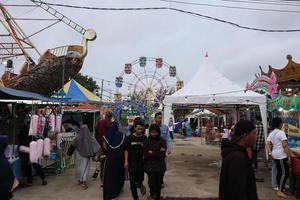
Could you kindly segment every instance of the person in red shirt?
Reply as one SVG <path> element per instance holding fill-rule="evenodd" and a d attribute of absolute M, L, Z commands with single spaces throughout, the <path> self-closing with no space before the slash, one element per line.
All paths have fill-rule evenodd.
<path fill-rule="evenodd" d="M 100 156 L 100 169 L 96 168 L 96 170 L 94 173 L 93 178 L 95 178 L 96 179 L 100 171 L 101 186 L 103 186 L 103 179 L 104 173 L 103 175 L 104 169 L 104 165 L 106 158 L 104 145 L 103 147 L 104 140 L 103 137 L 110 127 L 111 127 L 112 123 L 112 112 L 108 111 L 105 114 L 105 115 L 104 119 L 102 119 L 98 120 L 96 127 L 96 136 L 95 134 L 96 139 L 100 145 L 102 149 L 103 154 L 101 155 Z"/>

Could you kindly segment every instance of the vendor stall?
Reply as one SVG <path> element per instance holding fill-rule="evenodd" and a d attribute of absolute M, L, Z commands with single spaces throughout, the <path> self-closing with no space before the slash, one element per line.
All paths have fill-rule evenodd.
<path fill-rule="evenodd" d="M 300 96 L 296 95 L 289 97 L 281 95 L 280 94 L 277 98 L 273 99 L 268 99 L 268 101 L 267 106 L 268 104 L 269 120 L 270 120 L 275 117 L 280 117 L 283 119 L 284 125 L 284 130 L 288 135 L 289 142 L 289 146 L 292 148 L 300 148 L 300 125 L 299 127 L 300 119 Z"/>
<path fill-rule="evenodd" d="M 188 84 L 181 89 L 170 96 L 167 96 L 164 101 L 164 120 L 167 125 L 170 118 L 173 108 L 185 106 L 191 108 L 212 109 L 231 114 L 233 123 L 236 123 L 240 118 L 244 118 L 239 114 L 246 113 L 252 109 L 258 108 L 264 124 L 265 133 L 267 133 L 267 128 L 266 97 L 257 93 L 251 91 L 245 92 L 245 89 L 235 84 L 230 80 L 216 70 L 214 66 L 208 60 L 204 60 L 198 71 Z"/>

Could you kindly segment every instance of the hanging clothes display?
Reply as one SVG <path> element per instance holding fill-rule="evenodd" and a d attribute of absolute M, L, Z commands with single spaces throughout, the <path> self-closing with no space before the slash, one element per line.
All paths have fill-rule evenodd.
<path fill-rule="evenodd" d="M 37 133 L 39 136 L 43 136 L 44 132 L 44 130 L 46 123 L 46 118 L 45 117 L 41 115 L 40 117 L 39 115 L 38 122 L 38 129 Z"/>
<path fill-rule="evenodd" d="M 44 141 L 42 139 L 38 139 L 37 142 L 37 154 L 38 158 L 41 158 L 43 154 L 43 147 Z"/>
<path fill-rule="evenodd" d="M 55 123 L 55 131 L 56 133 L 60 133 L 61 131 L 62 120 L 62 116 L 63 115 L 59 114 L 56 116 Z"/>
<path fill-rule="evenodd" d="M 49 127 L 51 132 L 55 132 L 55 115 L 54 114 L 50 114 L 48 119 Z"/>
<path fill-rule="evenodd" d="M 51 147 L 51 142 L 49 138 L 45 138 L 44 140 L 43 151 L 43 155 L 45 156 L 49 156 L 50 155 Z"/>
<path fill-rule="evenodd" d="M 30 162 L 33 163 L 38 163 L 38 149 L 37 142 L 33 141 L 32 141 L 29 146 L 30 150 Z"/>
<path fill-rule="evenodd" d="M 60 133 L 58 133 L 56 137 L 57 144 L 57 148 L 60 149 L 61 149 L 62 145 L 61 146 L 62 142 L 62 134 Z"/>
<path fill-rule="evenodd" d="M 31 118 L 30 124 L 29 135 L 35 136 L 36 134 L 37 136 L 38 130 L 38 117 L 39 119 L 38 115 L 32 115 Z"/>

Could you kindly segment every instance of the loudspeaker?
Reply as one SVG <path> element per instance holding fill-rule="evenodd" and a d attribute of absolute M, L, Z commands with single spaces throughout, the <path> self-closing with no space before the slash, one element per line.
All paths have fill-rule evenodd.
<path fill-rule="evenodd" d="M 13 68 L 13 61 L 11 60 L 7 60 L 7 64 L 6 67 L 9 68 Z"/>

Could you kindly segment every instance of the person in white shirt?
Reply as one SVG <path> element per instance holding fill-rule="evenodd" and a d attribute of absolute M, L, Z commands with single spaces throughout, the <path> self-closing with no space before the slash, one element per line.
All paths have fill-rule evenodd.
<path fill-rule="evenodd" d="M 286 135 L 284 131 L 281 130 L 283 125 L 282 119 L 277 117 L 272 120 L 272 126 L 274 129 L 269 135 L 267 139 L 267 144 L 269 148 L 267 148 L 271 151 L 271 155 L 274 160 L 276 164 L 277 172 L 277 182 L 279 189 L 277 192 L 278 197 L 287 198 L 287 195 L 282 191 L 284 191 L 284 187 L 288 177 L 289 177 L 289 166 L 290 158 L 291 154 L 288 145 L 288 140 Z"/>

